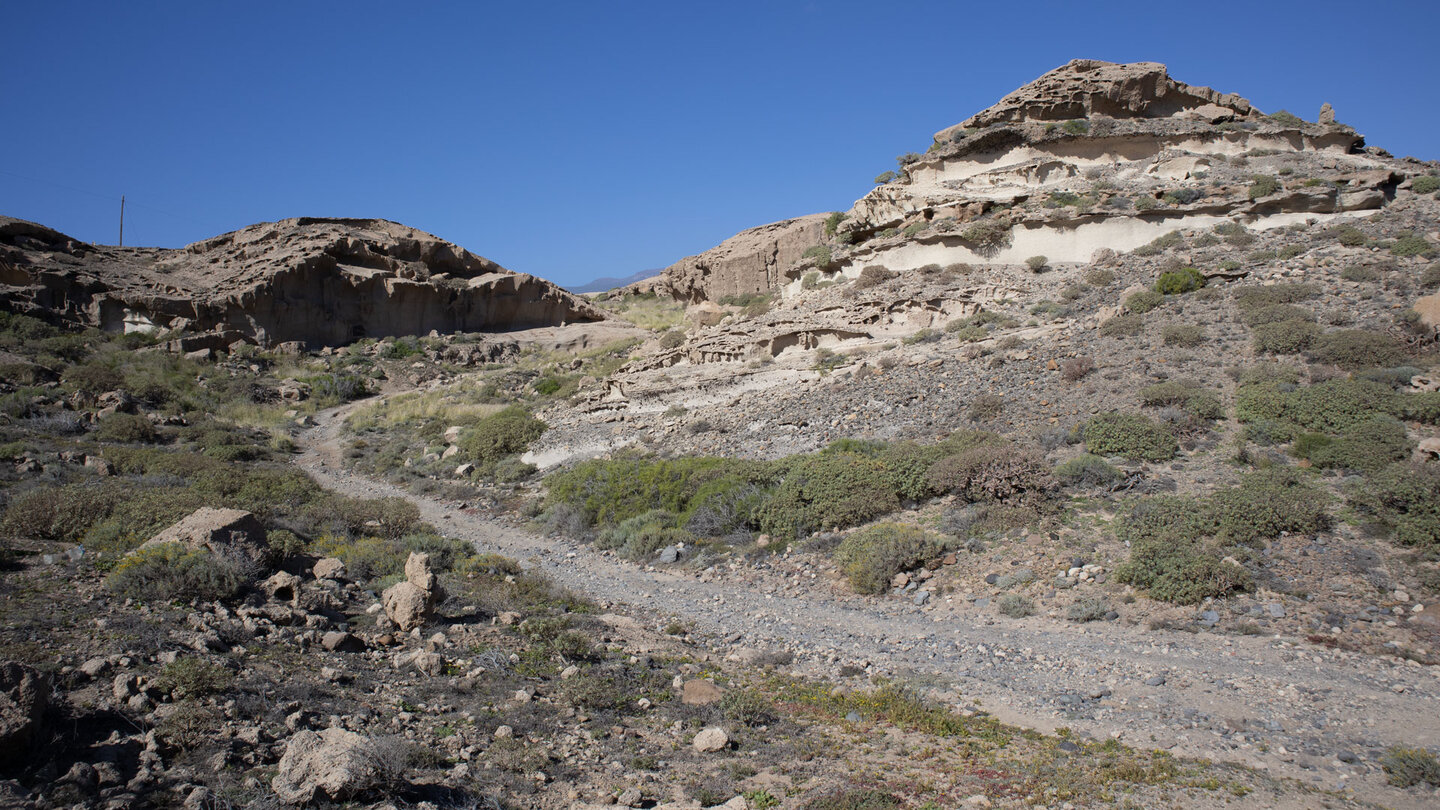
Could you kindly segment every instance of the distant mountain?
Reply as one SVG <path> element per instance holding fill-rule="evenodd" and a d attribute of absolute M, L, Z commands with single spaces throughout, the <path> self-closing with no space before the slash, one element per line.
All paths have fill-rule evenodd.
<path fill-rule="evenodd" d="M 649 269 L 643 270 L 624 278 L 598 278 L 579 286 L 566 286 L 567 291 L 578 294 L 598 292 L 603 292 L 617 288 L 622 287 L 660 275 L 664 269 Z"/>

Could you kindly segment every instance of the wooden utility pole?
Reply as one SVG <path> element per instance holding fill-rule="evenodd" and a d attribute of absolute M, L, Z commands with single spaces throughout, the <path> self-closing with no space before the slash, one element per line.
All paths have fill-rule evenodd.
<path fill-rule="evenodd" d="M 122 194 L 120 213 L 119 241 L 118 246 L 123 247 L 123 236 L 124 216 L 125 198 Z"/>

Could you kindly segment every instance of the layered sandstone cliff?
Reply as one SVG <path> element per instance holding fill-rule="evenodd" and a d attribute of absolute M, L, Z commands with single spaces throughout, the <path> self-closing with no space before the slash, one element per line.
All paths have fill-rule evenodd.
<path fill-rule="evenodd" d="M 84 243 L 34 223 L 0 217 L 0 307 L 110 331 L 174 331 L 189 335 L 192 344 L 222 344 L 243 340 L 269 346 L 293 341 L 311 348 L 344 344 L 360 338 L 459 332 L 503 331 L 604 319 L 594 306 L 542 279 L 512 271 L 432 235 L 386 220 L 298 218 L 259 224 L 177 249 L 107 247 Z"/>

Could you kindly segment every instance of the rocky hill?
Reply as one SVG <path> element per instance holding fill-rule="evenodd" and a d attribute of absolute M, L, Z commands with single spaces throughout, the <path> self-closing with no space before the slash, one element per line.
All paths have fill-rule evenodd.
<path fill-rule="evenodd" d="M 38 224 L 0 217 L 0 308 L 114 332 L 175 332 L 184 336 L 182 349 L 222 348 L 240 340 L 268 346 L 294 342 L 309 348 L 343 345 L 360 338 L 521 329 L 603 319 L 603 314 L 583 300 L 542 279 L 515 272 L 432 235 L 386 220 L 298 218 L 260 224 L 176 249 L 108 247 L 84 243 Z"/>
<path fill-rule="evenodd" d="M 1231 222 L 1262 231 L 1376 211 L 1394 199 L 1397 187 L 1425 167 L 1366 147 L 1362 136 L 1336 119 L 1327 106 L 1314 124 L 1284 112 L 1266 116 L 1241 97 L 1175 81 L 1159 63 L 1116 64 L 1076 59 L 1010 94 L 992 107 L 936 134 L 927 152 L 900 155 L 898 171 L 877 177 L 878 186 L 822 227 L 819 214 L 743 232 L 721 246 L 668 267 L 664 277 L 674 297 L 693 303 L 741 293 L 781 289 L 794 293 L 808 272 L 822 280 L 855 279 L 867 265 L 907 273 L 931 264 L 1016 265 L 1041 255 L 1051 263 L 1087 263 L 1098 250 L 1126 251 L 1178 230 Z M 1256 186 L 1257 173 L 1270 181 Z"/>

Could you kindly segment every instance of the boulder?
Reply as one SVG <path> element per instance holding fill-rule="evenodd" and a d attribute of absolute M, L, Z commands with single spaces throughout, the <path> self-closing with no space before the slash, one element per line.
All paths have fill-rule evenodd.
<path fill-rule="evenodd" d="M 682 687 L 682 703 L 688 705 L 696 705 L 701 706 L 713 704 L 721 700 L 723 696 L 723 691 L 710 681 L 699 679 L 685 681 Z"/>
<path fill-rule="evenodd" d="M 345 563 L 337 558 L 322 558 L 312 567 L 312 573 L 316 579 L 331 580 L 343 580 L 346 575 Z"/>
<path fill-rule="evenodd" d="M 297 604 L 300 597 L 302 581 L 300 577 L 284 571 L 278 571 L 262 583 L 262 588 L 266 594 L 275 600 Z"/>
<path fill-rule="evenodd" d="M 401 630 L 407 632 L 423 625 L 430 612 L 429 593 L 407 580 L 386 589 L 382 595 L 382 601 L 386 615 Z"/>
<path fill-rule="evenodd" d="M 407 581 L 424 591 L 432 594 L 437 588 L 437 578 L 431 569 L 429 554 L 422 552 L 411 552 L 407 559 L 404 570 Z"/>
<path fill-rule="evenodd" d="M 339 728 L 328 728 L 319 732 L 299 731 L 287 741 L 272 787 L 279 799 L 287 805 L 304 805 L 323 797 L 343 801 L 378 786 L 385 776 L 372 741 L 358 734 Z"/>
<path fill-rule="evenodd" d="M 202 507 L 145 542 L 139 548 L 145 548 L 164 543 L 179 543 L 191 549 L 205 549 L 217 555 L 247 560 L 259 566 L 268 567 L 274 557 L 267 543 L 267 532 L 253 514 L 242 510 Z"/>
<path fill-rule="evenodd" d="M 698 751 L 704 753 L 718 752 L 726 748 L 729 744 L 730 740 L 725 730 L 718 727 L 708 727 L 698 732 L 692 742 L 693 747 Z"/>
<path fill-rule="evenodd" d="M 50 687 L 48 680 L 35 669 L 15 662 L 2 662 L 0 666 L 0 760 L 12 760 L 24 757 L 37 740 L 44 713 L 49 705 Z"/>

